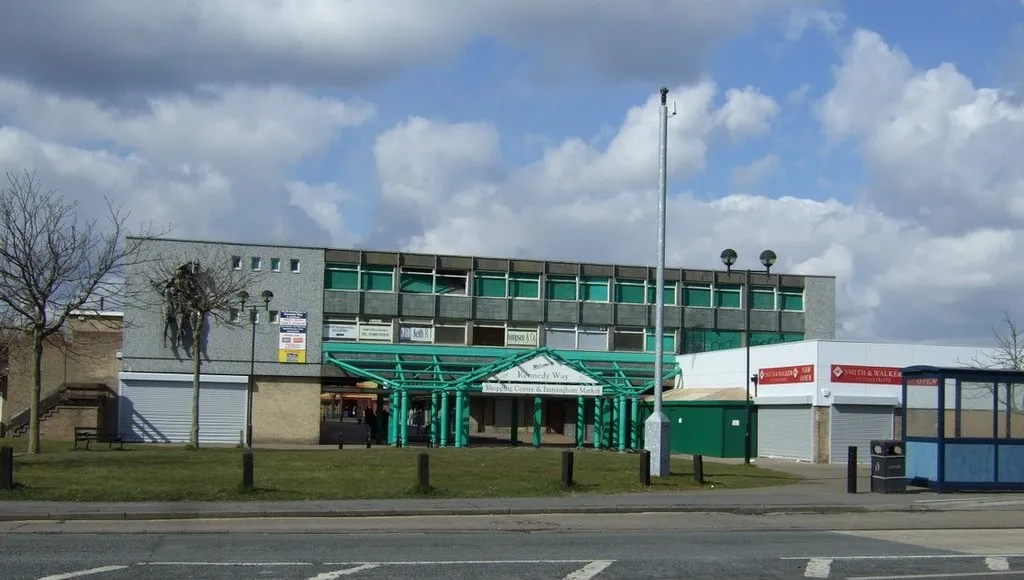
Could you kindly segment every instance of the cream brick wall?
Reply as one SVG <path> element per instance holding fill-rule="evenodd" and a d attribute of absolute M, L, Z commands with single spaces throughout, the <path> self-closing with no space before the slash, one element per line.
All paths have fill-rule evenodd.
<path fill-rule="evenodd" d="M 305 377 L 270 377 L 257 380 L 253 395 L 253 443 L 279 443 L 318 444 L 320 439 L 320 398 L 321 388 L 319 380 Z"/>
<path fill-rule="evenodd" d="M 830 460 L 830 412 L 831 408 L 827 406 L 814 406 L 813 411 L 814 433 L 814 463 L 828 463 Z"/>

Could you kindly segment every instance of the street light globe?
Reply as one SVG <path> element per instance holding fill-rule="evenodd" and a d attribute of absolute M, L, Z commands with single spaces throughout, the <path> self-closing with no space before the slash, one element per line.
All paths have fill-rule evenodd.
<path fill-rule="evenodd" d="M 274 295 L 272 291 L 268 290 L 264 290 L 261 294 L 262 297 L 265 303 L 265 304 L 269 304 L 269 302 L 273 299 Z"/>
<path fill-rule="evenodd" d="M 241 290 L 243 291 L 238 292 L 237 296 L 238 298 L 243 304 L 249 300 L 250 296 L 248 292 L 244 290 Z"/>
<path fill-rule="evenodd" d="M 764 250 L 760 255 L 760 262 L 764 265 L 766 269 L 770 269 L 774 265 L 777 260 L 777 256 L 775 252 L 771 250 Z"/>
<path fill-rule="evenodd" d="M 730 248 L 727 248 L 721 252 L 720 258 L 723 264 L 726 266 L 727 270 L 731 270 L 731 268 L 736 262 L 738 258 L 738 255 L 736 251 Z"/>

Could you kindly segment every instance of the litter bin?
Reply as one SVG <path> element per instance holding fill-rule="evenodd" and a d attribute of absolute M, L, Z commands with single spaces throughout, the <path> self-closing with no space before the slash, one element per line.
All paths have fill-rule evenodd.
<path fill-rule="evenodd" d="M 873 440 L 870 444 L 871 474 L 871 493 L 902 493 L 906 491 L 906 459 L 904 442 L 896 440 Z"/>

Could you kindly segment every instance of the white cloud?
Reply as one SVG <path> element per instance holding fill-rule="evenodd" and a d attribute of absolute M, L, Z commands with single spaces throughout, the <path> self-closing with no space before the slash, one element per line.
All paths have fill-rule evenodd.
<path fill-rule="evenodd" d="M 739 167 L 733 170 L 732 175 L 732 179 L 734 186 L 741 189 L 754 186 L 762 181 L 778 170 L 781 158 L 778 154 L 770 153 L 756 160 L 745 166 Z"/>
<path fill-rule="evenodd" d="M 729 89 L 726 93 L 726 103 L 718 112 L 719 121 L 727 130 L 730 136 L 737 139 L 763 135 L 770 130 L 770 120 L 778 114 L 779 106 L 772 98 L 762 94 L 753 87 L 748 86 L 741 90 L 737 89 Z"/>

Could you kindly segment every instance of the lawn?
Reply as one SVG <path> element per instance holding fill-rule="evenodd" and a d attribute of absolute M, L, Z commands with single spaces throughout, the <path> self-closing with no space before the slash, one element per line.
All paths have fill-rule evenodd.
<path fill-rule="evenodd" d="M 25 441 L 0 440 L 0 444 L 15 447 L 15 491 L 0 490 L 0 500 L 128 501 L 163 500 L 267 500 L 382 499 L 408 497 L 457 497 L 466 498 L 562 495 L 568 493 L 616 493 L 644 491 L 638 480 L 639 455 L 587 449 L 574 451 L 574 485 L 570 491 L 560 486 L 562 450 L 545 448 L 467 448 L 461 449 L 387 448 L 331 450 L 254 450 L 255 490 L 241 489 L 242 450 L 235 448 L 206 448 L 191 451 L 177 446 L 126 445 L 124 450 L 107 451 L 106 445 L 75 451 L 65 442 L 44 442 L 43 453 L 33 457 L 24 454 Z M 705 485 L 720 488 L 746 488 L 789 484 L 797 480 L 794 476 L 750 466 L 705 462 Z M 673 459 L 669 478 L 652 478 L 651 491 L 678 491 L 696 489 L 690 461 Z M 417 455 L 429 452 L 431 489 L 425 494 L 416 489 Z"/>

